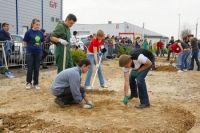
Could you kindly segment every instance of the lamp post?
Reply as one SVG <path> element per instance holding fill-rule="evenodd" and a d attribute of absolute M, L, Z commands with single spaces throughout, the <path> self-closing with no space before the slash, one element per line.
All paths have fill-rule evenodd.
<path fill-rule="evenodd" d="M 198 38 L 198 21 L 200 18 L 200 16 L 197 20 L 196 27 L 196 33 L 195 37 Z"/>
<path fill-rule="evenodd" d="M 178 39 L 180 39 L 180 35 L 181 25 L 181 14 L 179 12 L 178 17 L 179 15 L 179 21 L 178 34 Z"/>

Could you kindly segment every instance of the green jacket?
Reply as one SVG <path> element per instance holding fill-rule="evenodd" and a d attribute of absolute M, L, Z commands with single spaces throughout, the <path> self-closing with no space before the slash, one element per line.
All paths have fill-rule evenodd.
<path fill-rule="evenodd" d="M 70 28 L 68 26 L 67 27 L 63 21 L 60 21 L 57 25 L 51 36 L 59 38 L 66 40 L 69 44 L 67 47 L 66 60 L 66 68 L 70 68 L 74 66 L 73 65 L 70 52 L 70 38 L 71 37 Z M 58 74 L 61 70 L 62 72 L 63 60 L 64 50 L 64 46 L 61 44 L 59 42 L 56 46 L 55 50 L 56 64 L 58 68 Z"/>
<path fill-rule="evenodd" d="M 149 50 L 149 45 L 147 41 L 144 41 L 143 46 L 144 49 Z"/>

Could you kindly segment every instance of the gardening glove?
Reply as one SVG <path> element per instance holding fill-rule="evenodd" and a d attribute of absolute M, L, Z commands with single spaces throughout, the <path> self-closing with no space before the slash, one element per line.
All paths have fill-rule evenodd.
<path fill-rule="evenodd" d="M 84 104 L 83 107 L 85 109 L 92 109 L 94 107 L 92 105 L 88 104 Z"/>
<path fill-rule="evenodd" d="M 67 46 L 69 43 L 67 41 L 63 39 L 59 39 L 59 41 L 62 45 Z"/>
<path fill-rule="evenodd" d="M 98 64 L 96 64 L 96 69 L 98 69 L 100 65 Z"/>
<path fill-rule="evenodd" d="M 128 103 L 128 99 L 129 97 L 128 96 L 124 96 L 123 102 L 126 106 Z"/>
<path fill-rule="evenodd" d="M 139 75 L 139 71 L 137 70 L 133 70 L 132 69 L 131 76 L 136 77 Z"/>

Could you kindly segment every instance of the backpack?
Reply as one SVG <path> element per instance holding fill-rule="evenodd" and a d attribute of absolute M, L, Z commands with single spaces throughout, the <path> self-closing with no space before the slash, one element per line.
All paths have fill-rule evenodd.
<path fill-rule="evenodd" d="M 131 52 L 130 56 L 131 54 L 131 59 L 134 60 L 138 60 L 139 55 L 142 54 L 148 58 L 151 62 L 154 62 L 155 60 L 155 58 L 153 54 L 151 54 L 153 53 L 145 49 L 135 49 Z"/>

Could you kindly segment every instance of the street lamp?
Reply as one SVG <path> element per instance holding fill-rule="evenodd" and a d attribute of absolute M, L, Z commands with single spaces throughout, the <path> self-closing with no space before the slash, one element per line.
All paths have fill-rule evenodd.
<path fill-rule="evenodd" d="M 198 38 L 198 21 L 200 18 L 200 16 L 198 19 L 197 17 L 196 29 L 196 38 Z"/>
<path fill-rule="evenodd" d="M 181 25 L 181 14 L 179 12 L 178 17 L 179 15 L 179 21 L 178 34 L 178 39 L 180 39 L 180 35 Z"/>

